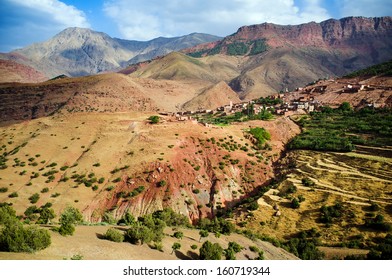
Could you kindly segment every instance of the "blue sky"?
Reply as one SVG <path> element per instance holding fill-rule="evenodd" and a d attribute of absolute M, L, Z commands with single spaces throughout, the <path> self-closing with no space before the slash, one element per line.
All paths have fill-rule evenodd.
<path fill-rule="evenodd" d="M 313 21 L 319 22 L 331 18 L 337 19 L 348 16 L 365 16 L 369 17 L 384 16 L 392 16 L 392 7 L 391 0 L 213 0 L 69 0 L 0 0 L 0 52 L 7 52 L 11 50 L 46 40 L 68 27 L 85 27 L 104 32 L 113 37 L 135 40 L 148 40 L 161 36 L 169 37 L 185 35 L 194 32 L 199 32 L 224 36 L 234 33 L 240 26 L 267 22 L 282 24 L 298 24 Z"/>

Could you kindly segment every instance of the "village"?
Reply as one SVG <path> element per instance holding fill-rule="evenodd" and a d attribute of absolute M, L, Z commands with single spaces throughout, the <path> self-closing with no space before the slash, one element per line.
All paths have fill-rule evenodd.
<path fill-rule="evenodd" d="M 287 117 L 296 114 L 307 114 L 319 110 L 324 106 L 336 107 L 336 105 L 318 100 L 321 95 L 328 93 L 332 93 L 337 95 L 344 94 L 355 94 L 361 92 L 368 92 L 376 90 L 392 90 L 392 88 L 387 88 L 383 86 L 355 84 L 330 79 L 315 82 L 303 88 L 297 88 L 291 92 L 287 90 L 270 96 L 237 103 L 230 102 L 229 104 L 213 109 L 200 109 L 192 111 L 164 112 L 159 112 L 160 115 L 169 117 L 169 121 L 189 121 L 195 124 L 199 123 L 208 127 L 212 125 L 199 116 L 207 115 L 223 117 L 238 114 L 242 114 L 250 116 L 254 116 L 266 111 L 275 115 Z M 369 107 L 379 107 L 378 103 L 370 102 L 362 105 Z"/>

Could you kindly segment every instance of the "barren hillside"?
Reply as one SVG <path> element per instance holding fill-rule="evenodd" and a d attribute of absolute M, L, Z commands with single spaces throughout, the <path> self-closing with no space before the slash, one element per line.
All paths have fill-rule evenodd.
<path fill-rule="evenodd" d="M 167 207 L 189 216 L 193 220 L 214 215 L 218 209 L 232 206 L 264 184 L 273 177 L 273 164 L 279 157 L 285 142 L 300 131 L 293 122 L 283 118 L 268 122 L 258 121 L 222 128 L 218 127 L 208 128 L 190 121 L 181 122 L 169 119 L 156 125 L 148 124 L 146 113 L 78 113 L 42 118 L 1 128 L 1 141 L 4 145 L 1 149 L 5 152 L 11 152 L 7 158 L 7 168 L 0 170 L 1 185 L 7 188 L 6 193 L 0 193 L 0 201 L 11 201 L 18 212 L 22 214 L 31 204 L 28 198 L 35 193 L 40 193 L 40 198 L 37 207 L 51 201 L 56 213 L 60 213 L 67 205 L 73 205 L 83 211 L 85 219 L 89 221 L 100 221 L 104 213 L 109 211 L 119 219 L 127 210 L 137 216 Z M 253 151 L 251 142 L 246 139 L 244 130 L 251 126 L 263 127 L 272 134 L 271 150 Z M 129 194 L 140 186 L 144 187 L 142 192 L 134 196 Z M 18 193 L 18 197 L 9 199 L 8 195 L 14 192 Z M 42 188 L 48 188 L 47 192 L 42 192 Z"/>

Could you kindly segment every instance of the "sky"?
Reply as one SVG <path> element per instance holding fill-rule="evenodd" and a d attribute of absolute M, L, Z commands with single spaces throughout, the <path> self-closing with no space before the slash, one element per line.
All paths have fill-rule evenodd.
<path fill-rule="evenodd" d="M 29 45 L 33 43 L 47 40 L 68 27 L 83 27 L 106 33 L 112 37 L 133 40 L 146 41 L 158 37 L 172 37 L 185 35 L 195 32 L 206 33 L 221 36 L 226 36 L 236 32 L 239 27 L 267 22 L 288 25 L 306 23 L 312 21 L 319 22 L 332 18 L 338 19 L 349 16 L 364 16 L 369 17 L 392 16 L 392 0 L 142 0 L 0 0 L 0 52 L 6 52 Z"/>

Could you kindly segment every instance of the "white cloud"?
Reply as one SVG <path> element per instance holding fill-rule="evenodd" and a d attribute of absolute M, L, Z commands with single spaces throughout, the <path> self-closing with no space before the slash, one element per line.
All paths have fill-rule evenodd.
<path fill-rule="evenodd" d="M 25 8 L 38 13 L 42 15 L 47 17 L 47 19 L 52 21 L 63 27 L 68 27 L 72 26 L 77 27 L 88 27 L 90 26 L 83 11 L 81 11 L 74 7 L 57 0 L 5 0 L 21 8 Z"/>
<path fill-rule="evenodd" d="M 340 0 L 341 3 L 338 3 L 341 5 L 340 12 L 342 17 L 353 16 L 364 16 L 368 17 L 387 16 L 392 16 L 392 4 L 390 0 L 344 0 L 342 1 Z"/>
<path fill-rule="evenodd" d="M 279 24 L 297 24 L 312 21 L 321 21 L 330 18 L 326 9 L 322 8 L 319 0 L 304 0 L 301 2 L 306 2 L 303 9 L 299 8 L 296 4 L 294 0 L 265 0 L 261 1 L 257 0 L 176 0 L 151 0 L 147 1 L 129 0 L 107 0 L 104 4 L 104 11 L 106 15 L 114 21 L 123 37 L 129 39 L 147 40 L 159 36 L 174 36 L 187 34 L 193 32 L 201 32 L 224 36 L 234 32 L 241 26 L 266 22 L 271 22 Z"/>
<path fill-rule="evenodd" d="M 6 52 L 19 47 L 23 47 L 32 43 L 46 40 L 68 27 L 91 27 L 83 11 L 79 10 L 73 6 L 69 5 L 57 0 L 3 0 L 1 4 L 0 25 L 0 51 Z"/>

